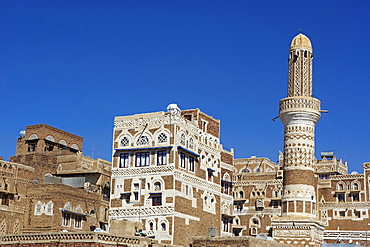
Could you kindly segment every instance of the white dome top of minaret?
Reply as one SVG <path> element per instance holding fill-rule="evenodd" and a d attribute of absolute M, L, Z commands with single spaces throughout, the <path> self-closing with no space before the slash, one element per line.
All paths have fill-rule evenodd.
<path fill-rule="evenodd" d="M 310 39 L 306 36 L 303 34 L 301 33 L 294 37 L 291 43 L 290 50 L 301 49 L 306 49 L 312 52 L 312 47 Z"/>

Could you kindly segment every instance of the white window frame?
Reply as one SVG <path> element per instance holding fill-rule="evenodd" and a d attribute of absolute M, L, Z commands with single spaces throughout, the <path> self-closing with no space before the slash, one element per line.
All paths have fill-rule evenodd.
<path fill-rule="evenodd" d="M 180 168 L 186 169 L 186 157 L 185 153 L 180 152 L 179 154 L 180 158 Z"/>
<path fill-rule="evenodd" d="M 120 155 L 119 164 L 119 168 L 128 168 L 129 166 L 130 154 L 128 153 L 121 153 Z"/>
<path fill-rule="evenodd" d="M 150 164 L 150 152 L 139 152 L 135 154 L 136 161 L 135 164 L 136 167 L 142 167 L 149 166 Z"/>
<path fill-rule="evenodd" d="M 160 150 L 162 151 L 157 151 L 157 163 L 158 167 L 160 165 L 167 165 L 167 154 L 168 154 L 167 150 Z"/>

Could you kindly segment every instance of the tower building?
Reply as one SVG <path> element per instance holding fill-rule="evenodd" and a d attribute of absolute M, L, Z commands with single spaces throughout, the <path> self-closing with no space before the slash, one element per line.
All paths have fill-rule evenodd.
<path fill-rule="evenodd" d="M 323 225 L 316 219 L 317 203 L 317 180 L 314 169 L 314 136 L 315 126 L 320 117 L 320 101 L 312 96 L 312 60 L 313 58 L 311 42 L 307 36 L 299 34 L 291 42 L 289 57 L 288 61 L 289 65 L 288 72 L 288 96 L 280 101 L 279 117 L 284 126 L 284 149 L 283 170 L 284 174 L 283 183 L 282 208 L 281 217 L 273 217 L 272 224 L 274 231 L 274 238 L 279 241 L 300 246 L 321 246 L 323 229 Z"/>
<path fill-rule="evenodd" d="M 233 217 L 232 212 L 233 199 L 232 194 L 233 151 L 225 151 L 220 143 L 220 121 L 202 112 L 198 109 L 180 110 L 176 104 L 170 104 L 165 112 L 158 112 L 116 117 L 114 124 L 112 182 L 110 218 L 110 231 L 116 233 L 128 221 L 142 224 L 141 233 L 164 244 L 188 245 L 191 236 L 202 235 L 211 235 L 232 236 Z"/>

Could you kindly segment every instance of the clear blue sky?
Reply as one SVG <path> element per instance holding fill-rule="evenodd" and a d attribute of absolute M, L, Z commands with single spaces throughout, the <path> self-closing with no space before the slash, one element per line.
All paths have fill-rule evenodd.
<path fill-rule="evenodd" d="M 225 148 L 234 148 L 236 157 L 265 156 L 276 162 L 283 143 L 283 127 L 279 120 L 275 122 L 271 121 L 278 113 L 278 101 L 287 95 L 287 58 L 291 40 L 300 30 L 312 40 L 314 56 L 314 95 L 322 101 L 322 108 L 331 112 L 323 115 L 316 127 L 316 156 L 322 151 L 335 150 L 339 157 L 349 162 L 350 170 L 362 171 L 362 163 L 370 160 L 370 0 L 300 1 L 206 1 L 74 1 L 9 1 L 0 0 L 0 155 L 7 160 L 14 154 L 18 133 L 28 125 L 45 123 L 80 136 L 84 137 L 84 153 L 89 156 L 94 147 L 94 158 L 101 157 L 111 161 L 113 118 L 117 116 L 165 110 L 168 103 L 175 102 L 182 109 L 198 108 L 221 121 L 221 141 Z"/>

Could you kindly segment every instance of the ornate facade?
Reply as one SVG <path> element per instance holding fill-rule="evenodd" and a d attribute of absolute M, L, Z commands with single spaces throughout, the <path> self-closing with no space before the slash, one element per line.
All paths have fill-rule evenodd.
<path fill-rule="evenodd" d="M 0 184 L 0 234 L 13 234 L 68 231 L 68 232 L 91 231 L 97 228 L 107 229 L 110 188 L 111 163 L 101 159 L 93 159 L 82 155 L 82 137 L 77 136 L 44 124 L 26 126 L 26 130 L 21 132 L 17 142 L 16 155 L 10 158 L 10 162 L 0 160 L 0 170 L 2 177 Z"/>
<path fill-rule="evenodd" d="M 70 240 L 84 245 L 92 242 L 98 246 L 159 246 L 163 245 L 200 246 L 207 244 L 225 246 L 247 245 L 257 241 L 267 246 L 281 246 L 318 247 L 330 243 L 346 243 L 367 246 L 370 217 L 370 161 L 363 164 L 364 174 L 348 174 L 347 163 L 339 159 L 331 152 L 322 152 L 320 161 L 315 158 L 315 126 L 321 115 L 320 101 L 312 96 L 312 65 L 313 51 L 311 41 L 304 34 L 299 34 L 292 40 L 289 53 L 287 97 L 280 101 L 279 117 L 284 127 L 283 152 L 279 152 L 279 159 L 276 163 L 264 157 L 234 158 L 233 150 L 226 151 L 220 143 L 220 121 L 196 109 L 180 110 L 175 103 L 168 106 L 167 111 L 115 117 L 112 147 L 112 163 L 99 159 L 94 160 L 81 154 L 82 138 L 46 125 L 28 126 L 17 141 L 16 156 L 10 158 L 10 162 L 0 160 L 0 243 L 3 247 L 21 243 L 30 247 L 29 242 L 37 243 L 41 246 L 52 246 L 56 239 L 65 244 Z M 133 236 L 134 234 L 151 238 L 151 240 Z M 96 233 L 96 228 L 110 233 Z M 223 237 L 208 238 L 200 237 L 206 235 Z M 250 237 L 258 237 L 266 240 L 257 240 Z"/>
<path fill-rule="evenodd" d="M 220 122 L 212 117 L 205 114 L 198 109 L 181 111 L 176 105 L 171 104 L 166 112 L 160 112 L 120 117 L 115 117 L 115 124 L 113 142 L 112 195 L 110 215 L 111 224 L 116 224 L 123 219 L 142 222 L 146 236 L 157 238 L 162 244 L 171 244 L 188 245 L 190 236 L 201 235 L 208 235 L 208 230 L 213 231 L 218 235 L 232 235 L 232 185 L 233 153 L 224 150 L 220 144 Z"/>

